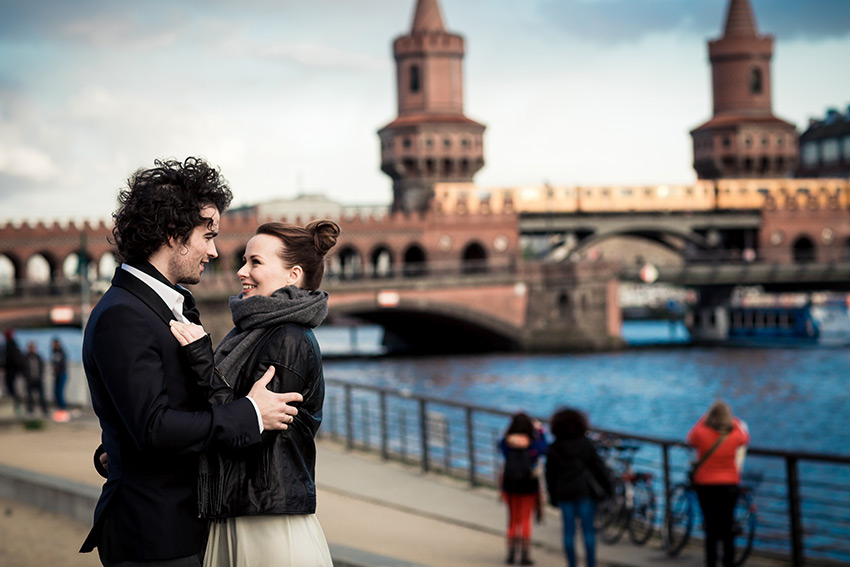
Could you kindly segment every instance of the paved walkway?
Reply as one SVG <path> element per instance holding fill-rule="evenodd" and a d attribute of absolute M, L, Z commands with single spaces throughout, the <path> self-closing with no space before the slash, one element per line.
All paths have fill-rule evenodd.
<path fill-rule="evenodd" d="M 320 440 L 317 469 L 318 515 L 324 529 L 337 567 L 474 566 L 503 564 L 505 511 L 493 489 L 470 489 L 467 484 L 397 463 L 382 461 L 374 455 L 349 451 L 337 444 Z M 7 400 L 0 400 L 0 508 L 5 512 L 0 515 L 0 564 L 9 567 L 52 564 L 85 567 L 99 565 L 95 555 L 75 553 L 85 535 L 102 479 L 94 472 L 91 462 L 92 452 L 99 442 L 99 428 L 93 415 L 84 412 L 69 423 L 45 423 L 42 429 L 27 430 L 13 416 Z M 666 558 L 657 540 L 641 548 L 625 542 L 614 546 L 598 544 L 599 564 L 614 567 L 674 566 L 695 567 L 702 565 L 700 548 L 688 548 L 677 559 Z M 533 557 L 539 567 L 562 566 L 566 563 L 561 550 L 560 517 L 556 510 L 549 507 L 543 524 L 535 526 Z M 748 566 L 759 567 L 770 564 L 752 559 Z"/>

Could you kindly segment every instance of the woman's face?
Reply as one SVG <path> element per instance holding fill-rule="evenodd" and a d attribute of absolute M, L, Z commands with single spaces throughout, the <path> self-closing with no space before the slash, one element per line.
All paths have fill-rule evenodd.
<path fill-rule="evenodd" d="M 279 255 L 280 250 L 283 244 L 277 237 L 265 234 L 259 234 L 252 237 L 247 244 L 244 259 L 244 264 L 236 274 L 242 283 L 242 291 L 243 297 L 257 295 L 270 296 L 274 291 L 289 285 L 296 285 L 300 278 L 301 269 L 299 265 L 291 268 L 285 267 Z"/>

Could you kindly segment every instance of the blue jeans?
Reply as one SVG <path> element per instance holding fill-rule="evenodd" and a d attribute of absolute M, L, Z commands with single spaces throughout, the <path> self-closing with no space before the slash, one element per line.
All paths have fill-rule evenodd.
<path fill-rule="evenodd" d="M 67 380 L 67 372 L 63 371 L 55 376 L 54 387 L 54 399 L 56 404 L 59 409 L 63 410 L 67 409 L 64 393 L 65 387 Z"/>
<path fill-rule="evenodd" d="M 562 513 L 564 549 L 570 567 L 576 567 L 576 558 L 574 538 L 576 527 L 576 518 L 580 519 L 584 543 L 587 567 L 595 567 L 595 535 L 594 520 L 596 504 L 591 498 L 582 498 L 576 500 L 562 501 L 558 503 Z"/>

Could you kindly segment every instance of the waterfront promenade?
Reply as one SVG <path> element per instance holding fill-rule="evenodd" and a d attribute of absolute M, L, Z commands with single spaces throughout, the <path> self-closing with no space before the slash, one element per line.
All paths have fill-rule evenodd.
<path fill-rule="evenodd" d="M 505 511 L 493 489 L 470 489 L 467 484 L 393 462 L 384 462 L 372 454 L 346 451 L 341 445 L 325 440 L 319 442 L 317 473 L 319 513 L 337 567 L 471 566 L 503 564 Z M 47 564 L 86 567 L 99 565 L 96 555 L 76 553 L 85 534 L 102 479 L 94 472 L 90 459 L 100 437 L 97 422 L 89 410 L 65 424 L 46 423 L 42 429 L 28 430 L 12 415 L 9 399 L 0 399 L 0 503 L 4 512 L 0 517 L 0 564 L 9 567 L 24 567 Z M 599 544 L 600 565 L 615 567 L 673 566 L 696 567 L 702 565 L 701 547 L 690 547 L 675 559 L 666 558 L 656 540 L 641 548 L 626 542 L 613 546 Z M 533 557 L 540 567 L 564 565 L 560 536 L 560 518 L 556 510 L 549 507 L 543 524 L 535 526 Z M 786 564 L 752 558 L 746 565 L 757 567 Z"/>

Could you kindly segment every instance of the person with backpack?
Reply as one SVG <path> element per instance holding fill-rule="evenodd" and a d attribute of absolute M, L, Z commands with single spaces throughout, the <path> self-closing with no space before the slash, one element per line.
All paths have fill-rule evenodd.
<path fill-rule="evenodd" d="M 537 470 L 538 459 L 546 453 L 547 443 L 541 425 L 530 418 L 527 414 L 521 412 L 514 415 L 511 422 L 499 444 L 505 462 L 501 477 L 501 495 L 508 509 L 507 545 L 508 549 L 506 563 L 512 564 L 516 561 L 517 549 L 521 550 L 520 565 L 530 565 L 534 563 L 530 556 L 532 513 L 540 509 L 540 486 Z"/>
<path fill-rule="evenodd" d="M 551 417 L 550 428 L 556 440 L 550 445 L 546 458 L 545 475 L 550 505 L 560 508 L 562 515 L 563 545 L 569 567 L 577 567 L 575 543 L 576 520 L 580 520 L 587 567 L 595 567 L 595 537 L 594 518 L 597 502 L 612 494 L 611 476 L 605 464 L 599 455 L 593 442 L 587 437 L 588 421 L 584 413 L 572 408 L 561 408 Z"/>

